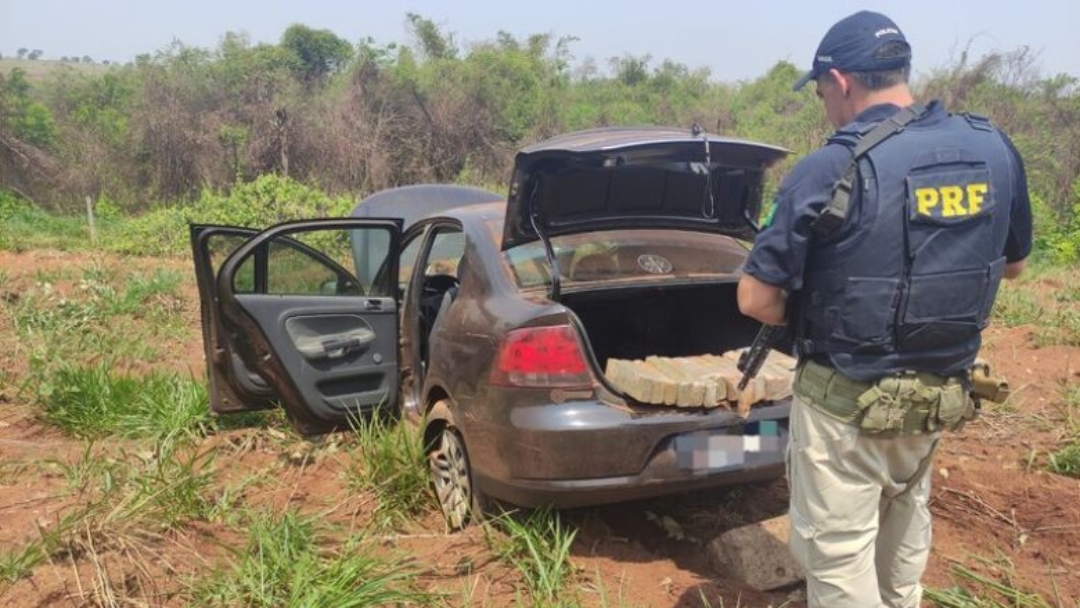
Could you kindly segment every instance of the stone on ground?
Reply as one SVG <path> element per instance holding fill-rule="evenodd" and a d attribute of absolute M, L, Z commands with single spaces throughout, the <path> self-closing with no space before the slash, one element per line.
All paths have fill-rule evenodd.
<path fill-rule="evenodd" d="M 718 574 L 727 577 L 755 590 L 767 591 L 793 584 L 805 578 L 802 570 L 791 555 L 788 547 L 789 531 L 789 518 L 785 515 L 727 531 L 710 542 L 707 547 L 709 563 Z"/>

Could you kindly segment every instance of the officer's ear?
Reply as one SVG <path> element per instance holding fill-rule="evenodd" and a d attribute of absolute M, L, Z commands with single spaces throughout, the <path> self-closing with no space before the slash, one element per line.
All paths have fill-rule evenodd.
<path fill-rule="evenodd" d="M 848 75 L 834 68 L 829 70 L 829 74 L 834 84 L 841 92 L 843 98 L 847 99 L 851 95 L 852 80 Z"/>

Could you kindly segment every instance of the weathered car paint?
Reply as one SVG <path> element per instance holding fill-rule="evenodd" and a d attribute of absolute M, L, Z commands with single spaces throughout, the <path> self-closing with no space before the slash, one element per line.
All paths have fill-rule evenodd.
<path fill-rule="evenodd" d="M 695 476 L 674 467 L 673 437 L 685 432 L 739 426 L 747 422 L 725 408 L 705 410 L 631 405 L 606 386 L 590 352 L 596 383 L 591 397 L 554 398 L 550 389 L 527 389 L 492 386 L 485 382 L 502 337 L 512 329 L 527 326 L 576 323 L 573 312 L 545 297 L 542 292 L 519 290 L 488 223 L 502 211 L 503 203 L 451 209 L 430 221 L 458 223 L 467 237 L 465 272 L 455 301 L 437 322 L 431 340 L 431 359 L 417 406 L 408 410 L 410 415 L 428 425 L 442 423 L 436 413 L 424 420 L 426 410 L 443 399 L 453 413 L 453 423 L 465 441 L 480 492 L 521 506 L 576 506 L 620 501 L 690 489 L 719 486 L 782 476 L 783 468 L 780 459 L 768 465 Z M 776 420 L 785 426 L 790 404 L 786 401 L 753 409 L 750 420 Z M 603 284 L 593 283 L 591 289 L 604 288 Z"/>
<path fill-rule="evenodd" d="M 675 462 L 674 438 L 680 434 L 694 431 L 741 427 L 751 421 L 776 420 L 786 432 L 789 402 L 758 408 L 747 421 L 726 410 L 711 410 L 689 414 L 668 409 L 645 415 L 628 414 L 599 401 L 556 404 L 516 405 L 486 425 L 475 425 L 473 432 L 494 439 L 475 442 L 471 452 L 478 485 L 488 494 L 522 506 L 574 507 L 654 496 L 692 488 L 725 486 L 752 480 L 774 478 L 783 473 L 783 449 L 756 466 L 703 474 L 680 469 Z"/>

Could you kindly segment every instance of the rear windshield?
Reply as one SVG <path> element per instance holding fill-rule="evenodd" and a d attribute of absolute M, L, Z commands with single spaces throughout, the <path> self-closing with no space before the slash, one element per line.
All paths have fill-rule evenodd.
<path fill-rule="evenodd" d="M 721 235 L 674 230 L 648 230 L 643 229 L 595 232 L 557 237 L 552 240 L 562 285 L 615 281 L 712 279 L 730 277 L 740 269 L 747 255 L 747 247 L 733 238 Z M 549 285 L 552 272 L 541 242 L 534 242 L 506 250 L 504 256 L 519 287 L 526 288 Z"/>

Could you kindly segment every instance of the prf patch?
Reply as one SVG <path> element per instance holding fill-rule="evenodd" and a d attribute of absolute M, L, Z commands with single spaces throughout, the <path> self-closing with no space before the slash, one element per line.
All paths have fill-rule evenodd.
<path fill-rule="evenodd" d="M 936 223 L 953 223 L 960 222 L 990 213 L 995 205 L 989 170 L 985 167 L 981 168 L 943 170 L 938 169 L 908 176 L 908 199 L 910 220 Z"/>

